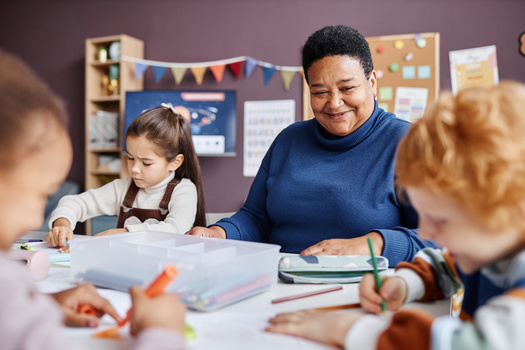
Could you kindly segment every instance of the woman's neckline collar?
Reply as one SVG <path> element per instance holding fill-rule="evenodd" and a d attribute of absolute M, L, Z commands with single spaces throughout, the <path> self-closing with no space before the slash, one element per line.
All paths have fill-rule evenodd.
<path fill-rule="evenodd" d="M 315 127 L 315 136 L 319 143 L 325 148 L 333 150 L 339 150 L 351 148 L 363 141 L 373 130 L 377 118 L 379 114 L 378 102 L 374 100 L 374 110 L 369 118 L 360 126 L 350 134 L 343 136 L 338 136 L 331 134 L 323 128 L 321 124 L 316 119 L 314 123 Z"/>

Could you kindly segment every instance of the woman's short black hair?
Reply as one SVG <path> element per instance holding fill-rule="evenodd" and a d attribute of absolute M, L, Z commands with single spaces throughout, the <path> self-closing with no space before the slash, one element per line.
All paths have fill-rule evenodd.
<path fill-rule="evenodd" d="M 302 63 L 306 81 L 309 82 L 308 77 L 308 70 L 313 63 L 325 57 L 330 56 L 344 55 L 357 59 L 360 63 L 367 80 L 373 70 L 373 64 L 370 49 L 368 43 L 361 33 L 352 27 L 341 25 L 336 26 L 327 26 L 317 31 L 310 35 L 302 49 Z"/>

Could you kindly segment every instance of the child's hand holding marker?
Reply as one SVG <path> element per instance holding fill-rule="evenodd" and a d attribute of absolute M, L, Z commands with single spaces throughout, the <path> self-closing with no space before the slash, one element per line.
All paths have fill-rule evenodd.
<path fill-rule="evenodd" d="M 128 310 L 126 317 L 118 321 L 118 325 L 96 333 L 92 336 L 96 338 L 115 339 L 120 339 L 119 328 L 124 326 L 129 321 L 131 321 L 130 331 L 132 335 L 136 335 L 147 328 L 156 327 L 171 329 L 183 334 L 188 341 L 196 337 L 195 332 L 189 325 L 185 324 L 184 319 L 186 308 L 184 304 L 172 293 L 164 293 L 165 288 L 177 277 L 178 271 L 175 266 L 168 264 L 165 268 L 149 286 L 144 290 L 137 286 L 131 287 L 130 292 L 133 307 Z"/>
<path fill-rule="evenodd" d="M 74 234 L 69 221 L 63 218 L 61 218 L 56 220 L 53 224 L 53 228 L 47 233 L 46 239 L 50 247 L 59 247 L 61 252 L 69 252 L 69 248 L 67 242 L 74 238 Z"/>
<path fill-rule="evenodd" d="M 59 248 L 59 253 L 69 253 L 70 251 L 69 241 L 66 237 L 66 241 L 65 246 L 64 248 Z"/>

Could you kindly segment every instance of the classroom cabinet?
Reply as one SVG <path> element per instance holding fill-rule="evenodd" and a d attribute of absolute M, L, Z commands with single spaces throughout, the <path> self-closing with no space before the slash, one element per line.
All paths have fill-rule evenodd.
<path fill-rule="evenodd" d="M 124 137 L 124 112 L 126 91 L 138 91 L 143 89 L 143 77 L 136 79 L 134 63 L 124 60 L 123 57 L 144 58 L 144 41 L 127 35 L 119 35 L 91 38 L 86 39 L 85 44 L 85 190 L 99 187 L 117 178 L 128 176 L 123 149 Z M 86 232 L 90 232 L 90 223 L 87 222 Z"/>

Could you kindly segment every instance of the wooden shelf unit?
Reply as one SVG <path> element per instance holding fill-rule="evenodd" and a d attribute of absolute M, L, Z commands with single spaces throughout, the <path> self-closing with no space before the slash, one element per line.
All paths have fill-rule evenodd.
<path fill-rule="evenodd" d="M 126 160 L 123 156 L 125 95 L 126 91 L 137 91 L 143 89 L 143 78 L 136 80 L 134 64 L 128 61 L 111 59 L 108 54 L 107 61 L 99 61 L 99 47 L 105 47 L 109 52 L 109 46 L 116 41 L 120 41 L 121 56 L 144 58 L 144 41 L 123 34 L 118 35 L 86 39 L 85 46 L 85 146 L 85 190 L 99 187 L 112 179 L 127 176 Z M 118 127 L 119 139 L 117 148 L 90 149 L 90 132 L 89 123 L 91 114 L 99 110 L 119 113 Z M 103 77 L 109 74 L 109 68 L 116 64 L 119 68 L 119 92 L 112 95 L 103 88 Z M 121 158 L 121 172 L 99 170 L 99 160 L 101 155 L 108 155 Z"/>
<path fill-rule="evenodd" d="M 125 95 L 126 91 L 139 91 L 143 89 L 143 78 L 137 80 L 135 74 L 134 63 L 119 59 L 115 60 L 109 57 L 109 46 L 116 41 L 120 41 L 120 57 L 124 56 L 138 58 L 144 58 L 144 41 L 127 35 L 122 35 L 109 36 L 86 39 L 85 44 L 85 190 L 97 188 L 115 179 L 124 177 L 128 175 L 125 156 L 123 152 L 124 130 Z M 118 112 L 118 141 L 117 147 L 90 149 L 90 116 L 98 111 Z M 114 65 L 118 66 L 118 80 L 119 84 L 117 93 L 112 94 L 103 88 L 103 77 L 109 74 L 110 67 Z M 100 159 L 104 156 L 111 156 L 116 159 L 120 159 L 120 171 L 112 171 L 106 168 L 100 168 Z M 102 62 L 99 58 L 99 47 L 105 47 L 108 51 L 107 60 Z M 92 223 L 87 219 L 85 229 L 87 235 L 91 235 Z"/>

